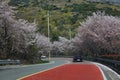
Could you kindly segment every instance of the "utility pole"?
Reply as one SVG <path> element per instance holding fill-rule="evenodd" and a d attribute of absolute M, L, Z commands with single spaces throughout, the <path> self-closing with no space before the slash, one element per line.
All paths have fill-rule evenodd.
<path fill-rule="evenodd" d="M 69 37 L 71 41 L 71 29 L 69 27 Z"/>
<path fill-rule="evenodd" d="M 47 13 L 48 25 L 48 44 L 50 40 L 50 29 L 49 25 L 50 23 L 49 22 L 50 18 L 49 11 Z M 48 58 L 50 62 L 51 56 L 51 50 L 50 52 L 51 48 L 51 44 L 49 44 L 49 45 Z"/>

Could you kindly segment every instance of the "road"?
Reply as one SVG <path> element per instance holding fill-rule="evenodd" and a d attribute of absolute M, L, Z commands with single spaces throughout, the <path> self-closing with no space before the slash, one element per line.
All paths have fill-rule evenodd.
<path fill-rule="evenodd" d="M 49 62 L 51 63 L 39 64 L 33 65 L 19 66 L 11 68 L 7 68 L 3 69 L 4 68 L 0 69 L 0 80 L 15 80 L 24 76 L 28 75 L 41 71 L 51 68 L 55 67 L 56 66 L 62 65 L 63 64 L 68 63 L 68 61 L 62 60 L 58 60 L 54 61 Z"/>
<path fill-rule="evenodd" d="M 80 64 L 76 63 L 78 64 L 70 63 L 72 64 L 67 64 L 57 67 L 53 69 L 52 69 L 42 72 L 29 76 L 25 77 L 19 80 L 104 80 L 102 74 L 101 76 L 101 72 L 100 72 L 98 67 L 96 65 L 92 64 Z"/>
<path fill-rule="evenodd" d="M 116 76 L 117 74 L 112 71 L 107 67 L 98 63 L 97 63 L 86 61 L 78 63 L 72 63 L 72 59 L 68 58 L 69 59 L 63 58 L 55 58 L 49 63 L 41 64 L 31 65 L 17 66 L 9 68 L 1 68 L 0 66 L 0 80 L 15 80 L 22 77 L 32 74 L 37 73 L 35 72 L 40 72 L 47 69 L 54 68 L 54 67 L 63 65 L 68 63 L 73 64 L 94 64 L 100 68 L 101 72 L 102 72 L 105 79 L 106 80 L 120 80 L 120 77 Z"/>

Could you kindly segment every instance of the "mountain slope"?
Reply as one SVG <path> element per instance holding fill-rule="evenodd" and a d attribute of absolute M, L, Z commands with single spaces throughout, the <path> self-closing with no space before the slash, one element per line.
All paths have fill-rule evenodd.
<path fill-rule="evenodd" d="M 52 41 L 57 40 L 58 40 L 58 36 L 62 36 L 65 37 L 70 38 L 70 32 L 73 38 L 76 33 L 76 29 L 80 24 L 80 22 L 83 22 L 86 18 L 88 16 L 92 15 L 93 12 L 101 11 L 105 11 L 106 14 L 116 16 L 120 16 L 120 7 L 118 6 L 111 5 L 107 4 L 93 2 L 89 2 L 82 0 L 18 0 L 11 0 L 10 5 L 15 6 L 17 7 L 18 13 L 16 14 L 17 18 L 20 18 L 28 20 L 30 22 L 36 21 L 36 22 L 38 26 L 38 31 L 42 34 L 46 35 L 47 37 L 47 13 L 49 10 L 50 14 L 50 36 Z M 70 31 L 71 29 L 71 33 Z"/>

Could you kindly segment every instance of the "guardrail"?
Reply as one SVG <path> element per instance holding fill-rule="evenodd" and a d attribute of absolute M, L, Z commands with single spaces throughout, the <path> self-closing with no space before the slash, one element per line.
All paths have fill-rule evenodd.
<path fill-rule="evenodd" d="M 0 60 L 0 65 L 11 64 L 20 64 L 20 60 Z"/>
<path fill-rule="evenodd" d="M 101 58 L 90 57 L 88 58 L 83 58 L 89 60 L 96 62 L 99 62 L 106 65 L 110 67 L 118 73 L 120 74 L 120 61 L 107 59 Z"/>
<path fill-rule="evenodd" d="M 115 65 L 120 65 L 120 61 L 107 59 L 99 58 L 93 58 L 94 61 L 103 62 L 103 63 L 107 63 Z"/>

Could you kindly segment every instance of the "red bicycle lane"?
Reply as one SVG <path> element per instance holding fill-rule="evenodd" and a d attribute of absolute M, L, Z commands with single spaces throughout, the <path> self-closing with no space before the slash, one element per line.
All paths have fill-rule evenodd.
<path fill-rule="evenodd" d="M 25 77 L 18 80 L 104 80 L 103 76 L 100 70 L 96 65 L 92 64 L 66 64 L 62 66 L 61 66 L 51 69 L 41 72 L 39 72 L 35 74 L 28 76 Z"/>

